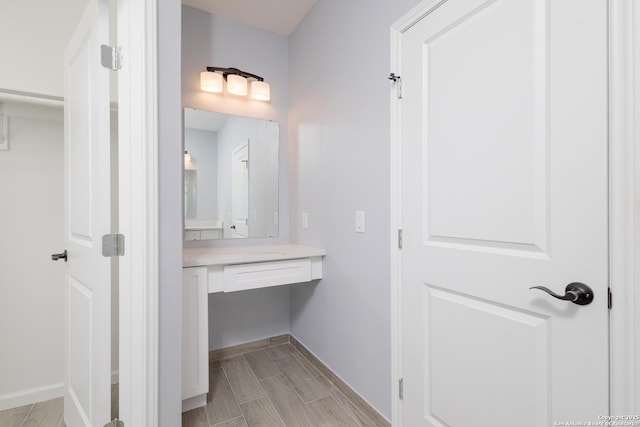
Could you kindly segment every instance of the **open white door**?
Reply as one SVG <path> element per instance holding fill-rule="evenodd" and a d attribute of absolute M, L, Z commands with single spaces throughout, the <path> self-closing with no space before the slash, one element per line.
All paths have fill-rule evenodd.
<path fill-rule="evenodd" d="M 249 148 L 248 143 L 235 150 L 232 155 L 233 167 L 232 201 L 233 211 L 232 215 L 233 219 L 232 232 L 232 237 L 237 238 L 248 238 L 248 211 L 249 189 Z"/>
<path fill-rule="evenodd" d="M 64 417 L 67 427 L 102 426 L 110 420 L 111 335 L 110 320 L 110 259 L 102 256 L 102 236 L 110 232 L 110 162 L 109 71 L 100 65 L 100 46 L 108 43 L 108 3 L 100 0 L 90 0 L 65 52 L 65 183 L 65 241 L 68 257 L 65 291 L 65 380 Z"/>
<path fill-rule="evenodd" d="M 405 426 L 492 426 L 547 427 L 562 422 L 600 422 L 608 413 L 608 211 L 607 0 L 434 0 L 423 3 L 401 29 L 398 73 L 402 81 L 403 99 L 398 101 L 401 112 L 401 204 L 404 245 L 402 252 L 402 375 L 404 383 L 403 416 Z M 546 286 L 562 296 L 570 282 L 583 282 L 592 288 L 594 301 L 585 306 L 557 299 L 531 286 Z"/>

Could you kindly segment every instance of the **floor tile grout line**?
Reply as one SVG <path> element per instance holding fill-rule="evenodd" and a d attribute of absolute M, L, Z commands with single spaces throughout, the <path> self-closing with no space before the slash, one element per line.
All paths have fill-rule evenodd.
<path fill-rule="evenodd" d="M 328 397 L 332 397 L 333 399 L 333 396 L 329 393 L 328 395 L 316 398 L 304 404 L 308 405 L 315 402 Z"/>
<path fill-rule="evenodd" d="M 246 420 L 243 415 L 241 415 L 239 416 L 226 421 L 223 421 L 219 423 L 212 425 L 210 423 L 209 427 L 214 427 L 219 426 L 223 424 L 227 423 L 231 421 L 236 420 L 239 418 L 243 418 L 243 419 L 245 422 L 246 425 Z"/>
<path fill-rule="evenodd" d="M 19 427 L 23 427 L 25 422 L 26 422 L 34 407 L 35 407 L 35 403 L 30 405 L 32 406 L 30 407 L 28 412 L 25 415 L 22 421 L 19 426 Z"/>
<path fill-rule="evenodd" d="M 282 426 L 287 427 L 282 416 L 264 388 L 262 382 L 262 381 L 270 378 L 274 378 L 278 376 L 283 374 L 282 370 L 276 365 L 276 369 L 281 373 L 274 375 L 267 378 L 259 379 L 258 380 L 257 375 L 253 369 L 253 367 L 247 362 L 250 370 L 254 375 L 258 381 L 258 384 L 264 395 L 264 396 L 269 402 L 275 411 L 278 418 L 282 422 Z M 240 407 L 241 412 L 244 417 L 244 412 L 242 411 L 242 407 Z M 246 422 L 246 417 L 244 422 L 248 425 Z M 258 400 L 257 398 L 253 400 Z M 270 359 L 272 362 L 274 361 Z M 246 361 L 246 356 L 245 359 Z"/>
<path fill-rule="evenodd" d="M 280 373 L 263 378 L 257 380 L 260 382 L 267 379 L 270 379 L 283 374 L 281 370 Z"/>
<path fill-rule="evenodd" d="M 279 411 L 277 407 L 273 401 L 271 399 L 267 393 L 267 398 L 273 407 L 284 427 L 289 427 L 285 421 L 283 416 Z M 268 378 L 264 380 L 272 379 L 278 376 L 282 376 L 285 381 L 289 382 L 288 378 L 281 371 L 281 374 L 273 376 L 269 378 Z M 304 401 L 299 395 L 295 389 L 293 389 L 295 396 L 301 401 L 303 405 L 307 405 Z"/>
<path fill-rule="evenodd" d="M 282 426 L 287 427 L 286 422 L 285 422 L 283 417 L 278 410 L 276 406 L 269 396 L 269 395 L 264 388 L 262 384 L 262 381 L 274 378 L 280 375 L 283 375 L 282 371 L 280 374 L 269 377 L 259 381 L 260 386 L 265 394 L 265 396 L 274 409 L 276 414 L 281 422 L 282 422 Z M 281 371 L 279 368 L 277 369 Z"/>
<path fill-rule="evenodd" d="M 354 421 L 358 424 L 361 424 L 348 409 L 345 404 L 338 400 L 332 393 L 332 389 L 340 390 L 335 384 L 335 383 L 322 373 L 322 371 L 316 367 L 312 361 L 308 358 L 294 346 L 297 354 L 301 357 L 307 361 L 314 367 L 318 374 L 314 376 L 305 366 L 301 364 L 303 369 L 304 369 L 309 373 L 311 377 L 316 379 L 322 377 L 330 386 L 327 391 L 329 393 L 325 396 L 317 398 L 304 404 L 308 406 L 312 403 L 325 398 L 330 397 L 335 401 L 337 405 L 345 410 L 350 419 Z M 351 405 L 355 405 L 349 397 L 345 395 L 345 397 Z M 317 417 L 314 410 L 312 411 L 313 415 Z"/>
<path fill-rule="evenodd" d="M 259 349 L 254 349 L 245 352 L 227 356 L 221 358 L 209 360 L 210 365 L 217 362 L 221 362 L 225 360 L 233 359 L 233 358 L 246 355 L 246 354 L 265 350 L 283 345 L 289 344 L 291 343 L 282 343 L 284 344 L 279 344 L 275 346 L 266 347 Z M 292 355 L 291 353 L 274 358 L 269 358 L 269 360 L 274 361 L 279 360 L 283 358 L 288 357 Z M 293 346 L 292 346 L 296 352 L 300 352 Z M 302 353 L 299 354 L 303 357 Z"/>
<path fill-rule="evenodd" d="M 252 374 L 254 378 L 257 382 L 261 389 L 263 394 L 266 396 L 266 392 L 265 391 L 262 387 L 260 383 L 260 381 L 248 362 L 243 353 L 237 357 L 242 357 L 245 362 L 249 368 L 250 373 Z M 234 397 L 239 406 L 240 403 L 237 397 L 234 392 Z M 232 391 L 233 393 L 233 389 L 232 387 Z M 241 403 L 245 403 L 247 402 L 243 402 Z M 231 385 L 230 381 L 229 384 Z"/>
<path fill-rule="evenodd" d="M 244 416 L 242 412 L 241 404 L 239 401 L 233 386 L 232 385 L 225 368 L 223 364 L 222 363 L 220 368 L 228 384 L 232 394 L 234 400 L 239 410 L 242 417 L 244 418 Z M 236 417 L 229 420 L 224 421 L 222 422 L 227 422 L 237 418 L 239 418 L 240 417 Z M 241 354 L 236 356 L 236 357 L 240 357 L 241 356 L 244 358 L 243 354 Z M 246 424 L 246 419 L 245 422 Z"/>
<path fill-rule="evenodd" d="M 278 376 L 283 376 L 284 380 L 289 383 L 295 395 L 300 401 L 304 406 L 310 409 L 302 396 L 298 392 L 287 376 L 281 368 L 276 364 L 276 367 L 280 373 L 271 377 L 263 379 L 264 380 Z M 290 344 L 293 348 L 294 352 L 275 359 L 271 359 L 272 362 L 283 359 L 287 357 L 294 357 L 294 353 L 299 353 L 298 350 L 290 343 L 284 343 L 279 345 L 283 345 Z M 283 426 L 288 427 L 284 419 L 271 399 L 265 391 L 267 398 L 275 409 L 278 416 L 283 423 Z M 312 416 L 314 420 L 319 422 L 319 420 L 315 414 L 310 410 Z M 303 365 L 302 368 L 306 370 Z"/>
<path fill-rule="evenodd" d="M 363 425 L 348 409 L 344 404 L 337 399 L 333 395 L 330 391 L 327 396 L 321 397 L 307 403 L 307 405 L 309 405 L 314 402 L 316 402 L 323 399 L 329 398 L 333 399 L 338 406 L 344 410 L 346 415 L 353 421 L 357 424 L 356 425 L 362 426 Z M 312 413 L 316 416 L 315 411 L 312 410 Z M 351 402 L 351 400 L 348 401 Z"/>
<path fill-rule="evenodd" d="M 304 366 L 300 361 L 295 360 L 300 363 L 302 369 L 309 374 L 309 377 L 317 379 L 321 377 L 325 379 L 330 386 L 327 390 L 328 395 L 320 397 L 308 402 L 306 402 L 302 396 L 300 396 L 294 386 L 293 388 L 294 392 L 304 405 L 310 409 L 309 404 L 324 398 L 331 397 L 335 401 L 337 405 L 345 410 L 350 419 L 360 424 L 347 409 L 344 404 L 336 399 L 331 393 L 331 388 L 337 388 L 333 381 L 328 378 L 302 353 L 292 344 L 288 343 L 294 348 L 294 353 L 291 353 L 276 359 L 270 359 L 273 361 L 279 360 L 288 357 L 292 357 L 296 360 L 296 355 L 304 359 L 315 368 L 319 375 L 315 375 Z M 279 375 L 284 375 L 285 380 L 290 383 L 290 381 L 281 369 L 276 364 L 276 366 L 280 372 L 280 374 L 259 380 L 260 386 L 264 389 L 262 386 L 262 381 L 271 378 L 273 378 Z M 265 393 L 267 399 L 271 402 L 279 417 L 283 421 L 283 425 L 286 426 L 282 417 L 266 392 Z M 313 410 L 311 413 L 316 421 L 320 421 Z M 345 396 L 350 403 L 354 403 L 346 396 Z M 249 365 L 250 368 L 253 372 L 253 368 Z M 285 343 L 279 345 L 285 345 Z"/>
<path fill-rule="evenodd" d="M 209 418 L 208 412 L 206 408 L 208 403 L 208 391 L 207 393 L 207 401 L 204 407 L 203 407 L 204 409 L 206 421 L 208 427 L 212 426 L 211 422 Z"/>
<path fill-rule="evenodd" d="M 241 405 L 246 403 L 260 399 L 261 397 L 244 402 L 240 403 L 236 393 L 228 377 L 227 371 L 224 367 L 224 364 L 221 363 L 221 369 L 228 383 L 232 393 L 232 395 L 240 411 L 241 416 L 247 425 L 248 425 Z M 264 396 L 262 397 L 266 397 L 273 406 L 273 402 L 269 398 L 266 392 L 262 386 L 260 378 L 259 380 L 256 374 L 244 355 L 249 352 L 245 352 L 229 358 L 242 357 L 245 361 L 249 367 L 249 370 L 256 380 Z M 276 412 L 279 418 L 282 419 L 276 408 Z M 221 362 L 223 359 L 220 359 Z M 287 425 L 283 423 L 283 425 Z"/>
<path fill-rule="evenodd" d="M 314 366 L 313 362 L 312 362 L 306 357 L 296 349 L 300 357 L 301 357 L 309 363 L 318 373 L 318 375 L 315 375 L 310 371 L 301 363 L 303 369 L 309 374 L 311 378 L 316 378 L 323 377 L 333 385 L 334 385 L 333 382 L 328 379 L 318 368 Z"/>
<path fill-rule="evenodd" d="M 321 399 L 332 398 L 339 407 L 346 411 L 346 415 L 358 425 L 363 425 L 358 416 L 351 411 L 360 407 L 346 395 L 344 395 L 345 401 L 335 395 L 334 391 L 341 392 L 340 388 L 316 366 L 316 364 L 303 353 L 290 341 L 255 349 L 249 349 L 241 353 L 209 361 L 210 365 L 218 362 L 219 366 L 213 369 L 221 369 L 223 374 L 229 385 L 234 399 L 240 410 L 241 416 L 247 426 L 248 423 L 241 405 L 261 399 L 262 397 L 256 398 L 242 403 L 239 403 L 236 393 L 229 380 L 228 374 L 222 361 L 231 359 L 241 357 L 246 361 L 252 374 L 258 382 L 259 386 L 267 400 L 272 406 L 279 420 L 284 427 L 288 427 L 277 408 L 265 390 L 262 382 L 276 377 L 282 375 L 287 382 L 290 382 L 281 368 L 276 365 L 276 367 L 280 373 L 265 378 L 259 379 L 253 368 L 244 355 L 255 352 L 261 351 L 280 346 L 290 345 L 293 349 L 293 351 L 273 359 L 269 357 L 272 362 L 288 357 L 293 357 L 309 375 L 309 378 L 322 379 L 326 382 L 328 394 L 307 402 L 298 393 L 294 388 L 295 395 L 301 402 L 305 406 L 310 409 L 314 420 L 320 421 L 315 413 L 309 405 Z M 224 421 L 215 425 L 208 424 L 214 427 L 241 417 L 237 417 L 230 420 Z M 311 367 L 319 373 L 315 376 L 313 371 L 307 368 L 307 366 Z M 209 424 L 210 421 L 207 413 L 207 421 Z"/>
<path fill-rule="evenodd" d="M 286 427 L 286 423 L 284 423 L 284 420 L 266 391 L 263 386 L 262 381 L 263 380 L 258 379 L 250 364 L 249 363 L 249 367 L 251 371 L 254 375 L 258 381 L 258 384 L 263 393 L 265 398 L 267 399 L 274 409 L 278 417 L 283 424 L 282 425 Z M 280 369 L 276 367 L 280 373 L 278 375 L 282 375 L 282 373 Z M 273 378 L 277 376 L 277 375 L 275 375 L 269 378 Z M 240 407 L 242 413 L 242 406 L 241 408 Z M 245 421 L 246 423 L 246 418 Z"/>

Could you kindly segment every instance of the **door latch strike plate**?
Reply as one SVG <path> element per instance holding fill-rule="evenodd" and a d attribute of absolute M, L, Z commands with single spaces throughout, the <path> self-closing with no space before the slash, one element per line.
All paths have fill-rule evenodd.
<path fill-rule="evenodd" d="M 124 252 L 125 240 L 124 235 L 120 234 L 107 234 L 102 237 L 102 255 L 105 257 L 110 257 L 123 256 Z"/>

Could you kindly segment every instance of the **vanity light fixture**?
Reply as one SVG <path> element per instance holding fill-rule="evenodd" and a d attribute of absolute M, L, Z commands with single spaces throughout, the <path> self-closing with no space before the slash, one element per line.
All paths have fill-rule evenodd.
<path fill-rule="evenodd" d="M 265 82 L 263 78 L 257 75 L 242 71 L 236 68 L 207 67 L 207 71 L 200 73 L 200 77 L 201 89 L 208 92 L 219 93 L 223 92 L 223 80 L 226 80 L 227 92 L 239 96 L 247 96 L 248 92 L 248 81 L 251 80 L 251 97 L 256 100 L 265 101 L 270 101 L 270 85 Z"/>

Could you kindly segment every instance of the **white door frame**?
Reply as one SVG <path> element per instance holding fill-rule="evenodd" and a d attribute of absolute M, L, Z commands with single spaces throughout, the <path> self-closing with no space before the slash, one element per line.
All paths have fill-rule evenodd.
<path fill-rule="evenodd" d="M 118 0 L 118 44 L 122 47 L 123 65 L 118 74 L 119 137 L 119 183 L 127 183 L 119 187 L 119 205 L 120 213 L 119 232 L 125 236 L 125 255 L 119 260 L 119 381 L 119 417 L 129 426 L 158 426 L 158 375 L 159 369 L 158 356 L 159 290 L 158 261 L 158 175 L 157 26 L 157 0 Z"/>
<path fill-rule="evenodd" d="M 610 279 L 613 307 L 610 313 L 610 415 L 640 414 L 640 335 L 640 316 L 637 311 L 640 306 L 640 206 L 634 206 L 636 197 L 640 196 L 640 5 L 633 0 L 609 0 L 610 37 L 609 48 L 610 55 L 609 122 L 610 134 L 609 145 Z M 399 397 L 399 381 L 402 377 L 402 253 L 398 246 L 398 230 L 402 230 L 401 169 L 401 100 L 397 96 L 401 89 L 401 79 L 392 84 L 390 96 L 391 123 L 390 130 L 391 227 L 390 231 L 391 253 L 391 320 L 392 426 L 404 426 L 402 401 Z M 391 71 L 401 78 L 401 35 L 431 11 L 448 0 L 424 0 L 391 27 Z"/>
<path fill-rule="evenodd" d="M 241 151 L 246 149 L 247 155 L 247 162 L 245 166 L 247 170 L 247 194 L 246 201 L 247 206 L 246 219 L 245 218 L 247 228 L 246 232 L 246 236 L 240 236 L 240 238 L 248 238 L 249 236 L 248 228 L 249 208 L 249 175 L 248 163 L 249 157 L 249 141 L 246 143 L 239 145 L 233 149 L 231 154 L 232 160 L 231 172 L 232 178 L 231 204 L 232 218 L 232 226 L 236 226 L 237 214 L 236 204 L 238 195 L 237 188 L 237 179 L 236 175 L 237 161 L 237 157 L 241 155 Z M 232 230 L 232 237 L 237 239 L 238 235 L 237 227 Z"/>
<path fill-rule="evenodd" d="M 636 0 L 609 0 L 610 13 L 610 97 L 609 108 L 610 144 L 609 149 L 610 171 L 610 284 L 612 291 L 613 308 L 610 313 L 611 407 L 612 415 L 640 413 L 640 316 L 636 313 L 640 306 L 640 207 L 636 202 L 640 189 L 640 77 L 640 6 Z"/>

